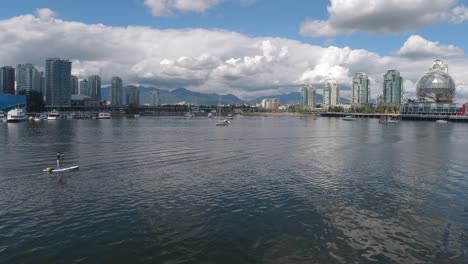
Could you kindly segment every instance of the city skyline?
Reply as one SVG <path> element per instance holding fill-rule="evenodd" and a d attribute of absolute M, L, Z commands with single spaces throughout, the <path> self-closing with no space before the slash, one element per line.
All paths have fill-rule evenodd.
<path fill-rule="evenodd" d="M 0 66 L 32 62 L 42 72 L 44 57 L 58 57 L 68 59 L 74 64 L 72 74 L 81 79 L 94 75 L 100 75 L 104 85 L 109 87 L 112 76 L 120 76 L 126 84 L 152 86 L 169 90 L 182 87 L 198 92 L 231 93 L 245 99 L 299 91 L 305 83 L 321 88 L 327 79 L 337 79 L 343 97 L 351 98 L 351 81 L 355 72 L 366 72 L 370 79 L 371 99 L 382 92 L 383 74 L 389 69 L 397 69 L 403 77 L 404 87 L 409 97 L 414 97 L 416 84 L 431 62 L 440 58 L 450 65 L 451 74 L 457 85 L 457 99 L 465 100 L 468 94 L 463 83 L 467 82 L 468 61 L 463 54 L 467 47 L 460 34 L 453 34 L 467 28 L 464 19 L 466 1 L 440 1 L 426 8 L 420 8 L 426 5 L 419 1 L 409 4 L 403 1 L 394 1 L 390 4 L 377 4 L 360 13 L 364 24 L 360 24 L 345 15 L 367 1 L 359 0 L 344 1 L 339 9 L 336 0 L 310 3 L 299 1 L 288 5 L 294 11 L 305 9 L 313 12 L 299 12 L 293 23 L 290 9 L 286 9 L 284 16 L 290 28 L 288 32 L 282 27 L 275 31 L 275 24 L 261 25 L 257 28 L 244 24 L 245 28 L 221 23 L 216 17 L 236 12 L 248 14 L 262 7 L 268 8 L 264 18 L 271 23 L 268 16 L 286 4 L 283 0 L 270 5 L 264 1 L 249 1 L 248 5 L 235 1 L 231 3 L 216 1 L 215 5 L 196 10 L 180 10 L 176 6 L 162 5 L 163 9 L 155 11 L 153 3 L 158 1 L 123 1 L 112 7 L 117 9 L 132 4 L 131 13 L 140 14 L 141 19 L 125 16 L 118 22 L 106 16 L 92 19 L 85 15 L 73 15 L 56 1 L 43 1 L 39 3 L 7 3 L 7 8 L 0 11 L 0 38 L 5 38 L 4 47 L 0 53 Z M 385 18 L 398 13 L 406 14 L 405 20 L 384 24 Z M 322 32 L 311 31 L 310 25 L 322 25 Z M 382 14 L 382 21 L 366 21 L 377 14 Z M 417 17 L 428 14 L 428 21 L 420 21 Z M 347 18 L 350 22 L 349 28 L 343 27 L 342 23 Z M 198 20 L 205 21 L 203 26 L 193 22 Z M 24 35 L 30 35 L 28 41 L 20 39 Z M 41 43 L 51 43 L 52 49 Z M 333 10 L 341 17 L 331 15 Z M 246 21 L 253 18 L 243 16 Z M 393 5 L 398 5 L 397 13 Z M 15 30 L 10 26 L 15 23 Z"/>

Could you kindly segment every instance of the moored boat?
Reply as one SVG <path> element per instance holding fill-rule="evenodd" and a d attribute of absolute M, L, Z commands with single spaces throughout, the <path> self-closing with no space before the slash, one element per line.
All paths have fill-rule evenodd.
<path fill-rule="evenodd" d="M 16 108 L 12 110 L 10 110 L 7 114 L 7 122 L 22 122 L 26 120 L 27 119 L 26 114 L 26 112 L 21 108 Z"/>
<path fill-rule="evenodd" d="M 111 119 L 111 114 L 107 112 L 102 112 L 98 114 L 98 119 Z"/>
<path fill-rule="evenodd" d="M 60 119 L 60 113 L 58 111 L 55 110 L 51 111 L 51 112 L 47 114 L 47 120 L 56 120 Z"/>

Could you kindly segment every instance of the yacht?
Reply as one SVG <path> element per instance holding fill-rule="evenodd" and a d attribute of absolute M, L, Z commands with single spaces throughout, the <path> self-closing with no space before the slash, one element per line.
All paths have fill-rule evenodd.
<path fill-rule="evenodd" d="M 194 117 L 194 114 L 190 112 L 187 112 L 185 115 L 185 117 L 192 118 L 190 117 Z"/>
<path fill-rule="evenodd" d="M 42 121 L 42 118 L 39 116 L 35 116 L 33 120 L 37 122 L 40 121 Z"/>
<path fill-rule="evenodd" d="M 208 118 L 212 118 L 213 117 L 212 113 L 208 113 Z"/>
<path fill-rule="evenodd" d="M 0 119 L 6 118 L 5 117 L 5 113 L 2 111 L 0 111 Z"/>
<path fill-rule="evenodd" d="M 48 120 L 56 120 L 60 119 L 60 113 L 58 111 L 54 110 L 52 111 L 49 113 L 48 112 L 47 119 Z"/>
<path fill-rule="evenodd" d="M 101 112 L 100 114 L 99 112 L 98 119 L 111 119 L 111 114 L 106 112 Z"/>
<path fill-rule="evenodd" d="M 21 122 L 26 120 L 27 118 L 24 109 L 20 108 L 15 108 L 7 113 L 7 122 Z"/>

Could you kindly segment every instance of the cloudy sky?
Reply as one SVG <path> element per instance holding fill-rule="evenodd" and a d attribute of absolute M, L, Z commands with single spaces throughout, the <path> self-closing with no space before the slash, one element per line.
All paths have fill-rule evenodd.
<path fill-rule="evenodd" d="M 297 91 L 302 84 L 313 84 L 319 89 L 327 79 L 336 79 L 345 90 L 355 72 L 367 72 L 372 80 L 372 98 L 381 92 L 383 74 L 390 69 L 398 69 L 405 80 L 405 88 L 408 97 L 414 96 L 414 87 L 419 77 L 425 73 L 435 59 L 441 59 L 449 64 L 449 72 L 459 86 L 457 92 L 458 100 L 467 100 L 468 91 L 463 84 L 468 82 L 468 61 L 466 57 L 468 24 L 468 0 L 228 0 L 54 0 L 4 1 L 0 10 L 0 65 L 12 65 L 29 62 L 43 68 L 46 57 L 59 57 L 73 61 L 73 73 L 81 79 L 94 74 L 100 74 L 104 83 L 109 83 L 112 76 L 121 76 L 126 84 L 137 84 L 155 86 L 165 90 L 182 87 L 201 92 L 232 93 L 244 99 Z M 349 90 L 341 93 L 349 97 Z"/>

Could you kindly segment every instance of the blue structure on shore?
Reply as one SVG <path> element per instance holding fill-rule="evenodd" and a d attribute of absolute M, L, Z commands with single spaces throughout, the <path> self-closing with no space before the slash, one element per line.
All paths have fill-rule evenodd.
<path fill-rule="evenodd" d="M 27 106 L 26 105 L 26 97 L 27 96 L 21 95 L 20 95 L 0 94 L 0 111 L 2 111 L 6 112 L 18 106 L 23 107 Z"/>

